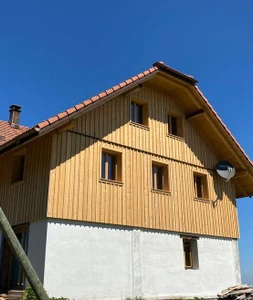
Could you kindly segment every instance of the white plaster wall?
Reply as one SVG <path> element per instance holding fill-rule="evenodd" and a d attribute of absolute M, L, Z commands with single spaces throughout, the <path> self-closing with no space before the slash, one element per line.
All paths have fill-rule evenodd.
<path fill-rule="evenodd" d="M 55 221 L 51 220 L 48 224 L 46 256 L 44 285 L 50 296 L 60 297 L 62 296 L 77 300 L 82 299 L 123 299 L 127 296 L 142 296 L 147 298 L 180 297 L 215 297 L 216 293 L 229 286 L 239 283 L 238 271 L 239 265 L 236 240 L 205 237 L 199 237 L 198 244 L 199 270 L 185 270 L 184 263 L 182 240 L 178 234 L 174 234 L 156 231 L 90 224 L 66 221 Z"/>
<path fill-rule="evenodd" d="M 233 240 L 232 242 L 233 246 L 234 258 L 235 276 L 235 281 L 239 283 L 241 283 L 241 275 L 240 264 L 239 251 L 239 247 L 238 242 L 237 240 Z"/>
<path fill-rule="evenodd" d="M 83 223 L 73 222 L 69 223 L 64 221 L 60 223 L 49 222 L 48 227 L 45 274 L 44 285 L 50 296 L 54 296 L 59 297 L 63 296 L 72 299 L 89 299 L 112 298 L 124 299 L 127 295 L 132 294 L 132 271 L 131 248 L 131 231 L 127 230 L 91 225 L 86 227 Z"/>
<path fill-rule="evenodd" d="M 43 220 L 36 222 L 32 222 L 29 227 L 28 252 L 27 250 L 28 257 L 42 283 L 43 283 L 44 279 L 45 256 L 46 243 L 47 229 L 47 220 Z M 25 286 L 29 286 L 29 284 L 26 280 Z"/>
<path fill-rule="evenodd" d="M 179 235 L 154 232 L 143 232 L 141 242 L 142 243 L 140 256 L 142 261 L 142 295 L 145 297 L 165 297 L 169 296 L 180 297 L 215 297 L 218 292 L 227 287 L 237 284 L 236 277 L 235 262 L 233 250 L 233 240 L 206 238 L 200 238 L 197 242 L 198 248 L 199 266 L 198 270 L 184 269 L 184 256 L 182 244 L 182 240 Z"/>

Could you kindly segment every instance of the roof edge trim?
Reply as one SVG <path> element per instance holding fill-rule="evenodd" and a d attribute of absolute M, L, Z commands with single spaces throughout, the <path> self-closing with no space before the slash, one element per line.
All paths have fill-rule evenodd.
<path fill-rule="evenodd" d="M 195 85 L 198 81 L 193 77 L 182 73 L 166 65 L 162 62 L 155 62 L 153 65 L 153 66 L 158 68 L 159 70 L 164 72 L 172 76 L 182 80 L 188 83 Z"/>
<path fill-rule="evenodd" d="M 197 87 L 199 86 L 194 86 L 195 89 L 200 96 L 203 100 L 212 113 L 214 117 L 219 123 L 223 128 L 229 136 L 233 145 L 235 145 L 234 149 L 238 150 L 241 152 L 242 156 L 241 158 L 238 154 L 238 156 L 240 160 L 243 156 L 245 158 L 250 165 L 252 167 L 253 167 L 253 163 L 249 157 L 246 153 L 233 135 L 225 124 L 214 109 L 210 103 L 204 95 L 202 91 Z"/>

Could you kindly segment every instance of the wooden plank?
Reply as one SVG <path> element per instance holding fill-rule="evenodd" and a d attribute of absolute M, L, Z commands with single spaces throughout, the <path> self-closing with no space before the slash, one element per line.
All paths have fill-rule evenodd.
<path fill-rule="evenodd" d="M 232 180 L 228 185 L 201 168 L 213 168 L 218 160 L 217 155 L 189 120 L 183 120 L 184 134 L 184 139 L 167 136 L 167 111 L 172 109 L 175 113 L 183 115 L 184 111 L 178 104 L 175 95 L 171 96 L 148 86 L 143 85 L 142 89 L 135 95 L 146 100 L 149 106 L 149 130 L 129 124 L 130 97 L 120 97 L 103 104 L 94 111 L 88 112 L 74 121 L 72 131 L 90 135 L 107 140 L 102 142 L 86 136 L 82 136 L 66 131 L 54 136 L 52 150 L 50 137 L 45 135 L 45 150 L 42 146 L 44 141 L 32 144 L 31 149 L 27 145 L 27 153 L 32 159 L 29 166 L 28 182 L 16 187 L 10 187 L 7 180 L 10 176 L 11 170 L 7 170 L 8 175 L 0 170 L 0 180 L 5 183 L 0 186 L 0 200 L 13 223 L 28 221 L 43 216 L 47 198 L 48 180 L 49 184 L 48 216 L 57 218 L 76 219 L 82 221 L 104 222 L 116 224 L 187 232 L 220 236 L 238 237 L 238 228 L 235 204 L 230 204 L 235 200 L 234 184 Z M 100 181 L 102 148 L 110 149 L 122 153 L 122 173 L 123 185 Z M 215 190 L 220 191 L 225 190 L 226 194 L 215 209 L 209 204 L 194 201 L 193 170 L 207 174 L 211 202 L 215 199 Z M 171 195 L 151 192 L 152 172 L 152 160 L 156 160 L 169 165 Z M 14 202 L 6 202 L 9 195 L 13 196 L 22 215 L 13 212 Z M 0 158 L 1 163 L 8 169 L 6 161 L 10 162 L 11 154 L 9 153 Z M 51 165 L 43 165 L 47 156 L 49 160 L 51 155 Z M 23 208 L 23 200 L 30 208 Z M 39 179 L 46 188 L 42 190 Z M 107 143 L 111 141 L 122 146 Z M 182 162 L 170 161 L 174 158 Z M 38 205 L 33 204 L 35 197 Z M 47 151 L 44 156 L 41 151 Z M 194 168 L 189 163 L 197 165 Z M 50 180 L 46 177 L 50 173 Z M 31 191 L 28 184 L 33 187 Z M 134 146 L 138 149 L 130 148 Z"/>

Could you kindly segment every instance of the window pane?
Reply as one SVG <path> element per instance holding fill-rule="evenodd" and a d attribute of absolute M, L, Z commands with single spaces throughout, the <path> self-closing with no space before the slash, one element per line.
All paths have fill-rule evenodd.
<path fill-rule="evenodd" d="M 135 122 L 141 124 L 142 124 L 142 105 L 138 104 L 135 104 L 136 109 L 135 113 L 136 111 L 136 115 L 135 118 L 136 116 Z"/>
<path fill-rule="evenodd" d="M 108 154 L 108 179 L 114 180 L 116 179 L 115 176 L 115 171 L 116 161 L 116 157 L 113 155 Z"/>
<path fill-rule="evenodd" d="M 177 118 L 172 116 L 171 117 L 171 134 L 176 135 L 177 135 Z"/>
<path fill-rule="evenodd" d="M 199 198 L 203 198 L 202 189 L 202 180 L 201 176 L 197 176 L 195 177 L 196 183 L 196 187 L 197 191 L 196 189 L 197 195 L 195 195 Z"/>
<path fill-rule="evenodd" d="M 191 246 L 190 241 L 184 241 L 184 245 L 185 261 L 185 266 L 188 267 L 192 267 L 192 263 L 191 250 Z"/>
<path fill-rule="evenodd" d="M 163 167 L 157 167 L 157 189 L 163 189 Z"/>
<path fill-rule="evenodd" d="M 23 155 L 20 157 L 18 169 L 19 176 L 19 180 L 23 180 L 24 170 L 25 156 Z"/>
<path fill-rule="evenodd" d="M 18 156 L 14 156 L 13 160 L 12 171 L 11 183 L 17 182 L 18 181 L 23 180 L 24 172 L 25 156 L 23 155 L 16 155 Z"/>
<path fill-rule="evenodd" d="M 131 102 L 131 121 L 135 122 L 135 103 L 133 102 Z"/>
<path fill-rule="evenodd" d="M 102 166 L 101 171 L 101 178 L 105 178 L 105 167 L 106 159 L 106 155 L 104 152 L 102 155 L 102 164 L 101 168 Z"/>
<path fill-rule="evenodd" d="M 155 181 L 156 173 L 156 167 L 154 166 L 152 166 L 152 188 L 155 189 L 156 188 L 155 183 L 156 179 Z"/>

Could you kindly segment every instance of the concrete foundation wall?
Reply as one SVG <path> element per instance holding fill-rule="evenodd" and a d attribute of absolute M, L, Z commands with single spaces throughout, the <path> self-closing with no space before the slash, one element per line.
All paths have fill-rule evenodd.
<path fill-rule="evenodd" d="M 216 293 L 229 286 L 234 285 L 240 282 L 237 240 L 206 237 L 200 237 L 197 243 L 199 263 L 199 269 L 193 270 L 186 270 L 184 266 L 184 258 L 182 240 L 179 234 L 147 230 L 140 230 L 123 227 L 89 224 L 78 222 L 50 220 L 48 223 L 46 257 L 44 279 L 44 285 L 50 296 L 59 297 L 63 296 L 72 299 L 123 299 L 128 296 L 132 297 L 139 296 L 149 298 L 178 297 L 214 297 Z"/>

